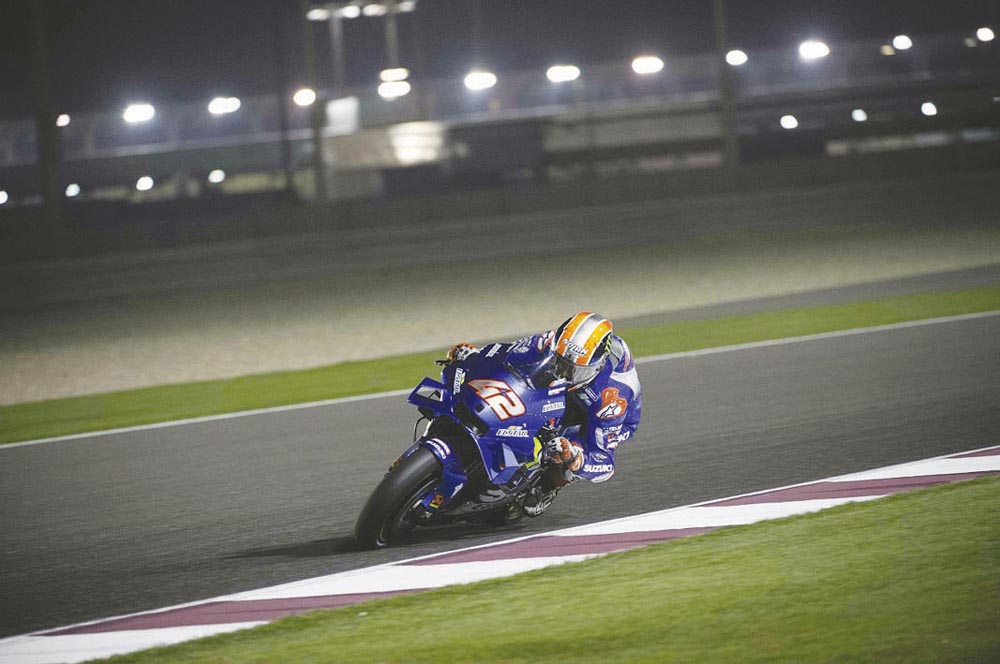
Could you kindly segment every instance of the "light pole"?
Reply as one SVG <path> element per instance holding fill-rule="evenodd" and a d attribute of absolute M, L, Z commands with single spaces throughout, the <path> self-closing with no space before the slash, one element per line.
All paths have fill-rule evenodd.
<path fill-rule="evenodd" d="M 326 181 L 326 169 L 322 131 L 325 124 L 324 112 L 326 107 L 321 96 L 309 107 L 310 117 L 313 174 L 314 172 L 315 201 L 324 204 L 327 200 Z M 304 45 L 307 75 L 308 83 L 314 91 L 318 89 L 317 78 L 314 35 L 310 25 L 305 25 Z M 306 10 L 308 0 L 300 0 L 303 13 L 308 19 Z"/>
<path fill-rule="evenodd" d="M 41 0 L 33 0 L 30 4 L 30 25 L 32 33 L 31 52 L 37 142 L 38 148 L 37 171 L 42 200 L 43 216 L 53 237 L 59 232 L 61 221 L 61 193 L 59 189 L 59 168 L 60 164 L 59 143 L 55 115 L 52 106 L 50 93 L 45 3 Z"/>
<path fill-rule="evenodd" d="M 719 79 L 721 127 L 724 139 L 724 162 L 727 168 L 737 167 L 739 156 L 735 120 L 735 107 L 732 89 L 732 80 L 727 59 L 727 41 L 724 0 L 714 0 L 713 9 L 714 26 L 716 49 L 716 67 Z"/>

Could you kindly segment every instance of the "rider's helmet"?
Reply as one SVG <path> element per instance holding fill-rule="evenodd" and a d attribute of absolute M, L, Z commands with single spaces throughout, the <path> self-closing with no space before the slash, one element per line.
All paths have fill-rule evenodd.
<path fill-rule="evenodd" d="M 613 327 L 611 321 L 598 314 L 590 312 L 581 312 L 564 321 L 555 332 L 551 344 L 556 361 L 555 370 L 556 375 L 567 380 L 572 387 L 580 387 L 595 378 L 604 366 L 609 350 Z"/>

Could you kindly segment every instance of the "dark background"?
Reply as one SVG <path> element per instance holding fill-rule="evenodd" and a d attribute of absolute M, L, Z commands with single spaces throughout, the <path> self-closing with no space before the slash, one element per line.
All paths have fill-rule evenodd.
<path fill-rule="evenodd" d="M 115 109 L 139 98 L 155 103 L 204 99 L 217 95 L 251 95 L 271 92 L 274 55 L 271 25 L 277 17 L 284 30 L 292 86 L 306 82 L 299 0 L 48 0 L 48 18 L 52 99 L 57 112 Z M 420 0 L 417 11 L 400 17 L 402 59 L 417 78 L 462 75 L 477 61 L 499 72 L 545 67 L 559 60 L 586 63 L 628 59 L 645 50 L 665 55 L 704 52 L 713 49 L 712 0 L 479 0 L 482 14 L 481 43 L 476 43 L 473 17 L 476 0 Z M 925 33 L 968 32 L 984 24 L 996 26 L 1000 13 L 998 0 L 947 0 L 916 2 L 909 0 L 730 0 L 727 5 L 731 45 L 747 49 L 794 46 L 804 38 L 816 36 L 833 43 L 862 38 L 889 38 L 901 32 L 915 36 Z M 27 0 L 0 1 L 0 119 L 32 117 Z M 344 21 L 349 80 L 353 84 L 374 83 L 385 62 L 382 18 L 362 18 Z M 321 85 L 329 74 L 325 26 L 317 25 Z"/>

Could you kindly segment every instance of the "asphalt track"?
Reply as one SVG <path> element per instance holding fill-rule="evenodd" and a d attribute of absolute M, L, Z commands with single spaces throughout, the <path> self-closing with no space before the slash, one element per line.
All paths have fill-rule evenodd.
<path fill-rule="evenodd" d="M 1000 423 L 1000 316 L 983 318 L 651 363 L 639 368 L 644 387 L 644 415 L 640 435 L 620 451 L 618 474 L 607 484 L 570 486 L 546 515 L 515 529 L 490 530 L 474 525 L 427 529 L 402 546 L 384 552 L 357 552 L 349 539 L 355 516 L 386 466 L 408 441 L 414 412 L 398 397 L 0 450 L 0 567 L 2 571 L 0 636 L 157 607 L 539 531 L 568 526 L 995 444 Z"/>

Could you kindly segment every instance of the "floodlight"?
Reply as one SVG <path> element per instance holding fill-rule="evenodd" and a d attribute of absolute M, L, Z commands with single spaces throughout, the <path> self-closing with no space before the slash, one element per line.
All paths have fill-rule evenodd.
<path fill-rule="evenodd" d="M 894 37 L 892 41 L 892 46 L 897 50 L 901 51 L 910 49 L 913 45 L 911 38 L 906 35 L 901 34 Z"/>
<path fill-rule="evenodd" d="M 976 37 L 979 41 L 984 42 L 989 42 L 994 40 L 995 36 L 994 32 L 991 28 L 987 27 L 979 27 L 976 32 Z"/>
<path fill-rule="evenodd" d="M 306 12 L 306 16 L 307 20 L 314 21 L 325 21 L 331 19 L 331 13 L 329 9 L 322 7 L 315 7 Z"/>
<path fill-rule="evenodd" d="M 56 120 L 57 127 L 64 127 L 69 125 L 71 121 L 70 114 L 59 114 Z"/>
<path fill-rule="evenodd" d="M 793 115 L 789 114 L 781 117 L 780 122 L 781 127 L 785 129 L 796 129 L 799 125 L 797 118 Z"/>
<path fill-rule="evenodd" d="M 381 83 L 378 87 L 378 91 L 379 95 L 386 99 L 394 99 L 407 95 L 411 90 L 410 82 L 405 81 L 388 81 Z"/>
<path fill-rule="evenodd" d="M 631 64 L 633 70 L 636 74 L 645 75 L 657 73 L 663 70 L 664 66 L 663 60 L 657 56 L 649 55 L 635 57 Z"/>
<path fill-rule="evenodd" d="M 886 56 L 892 56 L 896 54 L 896 51 L 891 44 L 883 44 L 880 48 L 881 53 Z"/>
<path fill-rule="evenodd" d="M 208 111 L 214 115 L 222 115 L 232 113 L 238 110 L 241 106 L 241 100 L 235 97 L 217 97 L 212 99 L 208 106 Z"/>
<path fill-rule="evenodd" d="M 734 66 L 740 66 L 744 64 L 748 61 L 748 56 L 744 51 L 737 49 L 728 52 L 725 57 L 727 64 Z"/>
<path fill-rule="evenodd" d="M 799 47 L 799 54 L 801 59 L 808 61 L 824 58 L 830 54 L 830 49 L 824 42 L 816 40 L 808 40 L 801 43 Z"/>
<path fill-rule="evenodd" d="M 856 122 L 863 122 L 867 121 L 868 117 L 867 113 L 864 109 L 859 108 L 852 110 L 851 115 L 852 119 Z"/>
<path fill-rule="evenodd" d="M 141 176 L 137 181 L 135 187 L 137 190 L 142 192 L 151 190 L 154 185 L 154 181 L 152 177 L 148 176 Z"/>
<path fill-rule="evenodd" d="M 408 79 L 410 73 L 408 69 L 404 67 L 398 67 L 394 68 L 390 68 L 382 70 L 379 76 L 381 81 L 386 82 L 391 82 L 404 81 Z"/>
<path fill-rule="evenodd" d="M 5 204 L 9 201 L 9 197 L 8 193 L 4 190 L 0 190 L 0 205 L 4 205 Z"/>
<path fill-rule="evenodd" d="M 479 91 L 488 89 L 495 86 L 498 79 L 492 72 L 479 70 L 475 70 L 468 73 L 463 81 L 466 88 L 472 91 Z"/>
<path fill-rule="evenodd" d="M 924 102 L 921 106 L 920 110 L 922 114 L 929 117 L 937 115 L 938 111 L 936 105 L 932 102 Z"/>
<path fill-rule="evenodd" d="M 132 124 L 145 122 L 151 120 L 155 115 L 155 109 L 151 104 L 145 103 L 138 103 L 127 106 L 122 116 L 125 122 Z"/>
<path fill-rule="evenodd" d="M 363 7 L 362 10 L 363 15 L 367 17 L 376 17 L 385 15 L 388 11 L 387 6 L 380 4 L 368 4 Z"/>
<path fill-rule="evenodd" d="M 574 65 L 554 65 L 549 67 L 546 73 L 547 79 L 554 83 L 560 83 L 573 81 L 579 78 L 581 73 L 579 68 Z"/>
<path fill-rule="evenodd" d="M 81 192 L 81 188 L 79 184 L 75 183 L 72 183 L 66 186 L 65 195 L 70 198 L 77 197 Z"/>
<path fill-rule="evenodd" d="M 362 11 L 360 7 L 356 5 L 348 5 L 343 7 L 339 10 L 339 14 L 342 18 L 349 19 L 354 19 L 360 17 L 362 13 Z"/>
<path fill-rule="evenodd" d="M 396 4 L 396 10 L 399 12 L 413 12 L 416 8 L 416 0 L 402 0 Z"/>
<path fill-rule="evenodd" d="M 301 88 L 294 93 L 293 98 L 294 103 L 299 106 L 304 107 L 312 105 L 316 99 L 316 92 L 310 88 Z"/>
<path fill-rule="evenodd" d="M 218 169 L 214 169 L 209 173 L 207 178 L 210 183 L 217 184 L 222 183 L 226 178 L 226 174 L 224 170 Z"/>

